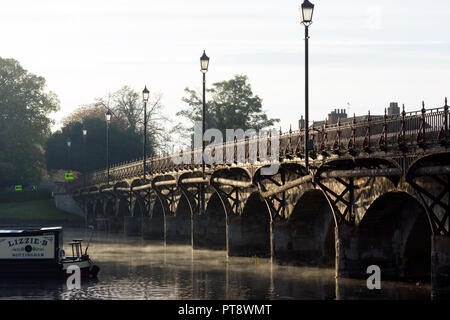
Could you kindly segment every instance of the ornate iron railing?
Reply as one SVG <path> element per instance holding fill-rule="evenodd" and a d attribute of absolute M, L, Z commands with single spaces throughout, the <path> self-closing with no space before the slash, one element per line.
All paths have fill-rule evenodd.
<path fill-rule="evenodd" d="M 337 124 L 313 124 L 310 128 L 309 139 L 313 140 L 312 156 L 320 154 L 324 156 L 332 154 L 342 155 L 349 154 L 353 155 L 360 152 L 395 151 L 406 152 L 411 146 L 424 147 L 435 144 L 447 144 L 449 115 L 449 108 L 445 98 L 445 106 L 426 110 L 423 102 L 421 111 L 405 112 L 404 107 L 400 115 L 387 115 L 381 116 L 371 117 L 370 112 L 367 116 L 350 119 L 343 123 L 339 119 Z M 267 137 L 267 150 L 264 154 L 270 156 L 270 147 L 273 139 L 279 139 L 279 161 L 292 158 L 302 158 L 304 151 L 304 129 L 291 130 L 274 136 L 270 131 Z M 194 164 L 194 156 L 201 157 L 202 149 L 182 151 L 185 158 L 191 159 L 191 163 L 175 164 L 172 160 L 172 155 L 166 154 L 159 157 L 151 157 L 146 161 L 147 172 L 151 175 L 172 171 L 201 169 L 201 163 Z M 213 154 L 222 148 L 223 160 L 220 164 L 226 163 L 227 150 L 234 150 L 234 163 L 248 163 L 255 159 L 250 157 L 250 141 L 255 142 L 257 158 L 256 160 L 270 162 L 270 159 L 262 158 L 262 150 L 259 150 L 259 137 L 227 142 L 220 145 L 211 146 Z M 143 176 L 143 158 L 132 161 L 113 164 L 110 168 L 110 181 L 119 181 L 127 178 Z M 87 185 L 106 183 L 107 179 L 107 170 L 101 170 L 87 174 Z M 236 151 L 240 148 L 245 148 L 245 159 L 239 162 Z M 82 177 L 73 183 L 72 188 L 81 188 L 84 182 Z"/>

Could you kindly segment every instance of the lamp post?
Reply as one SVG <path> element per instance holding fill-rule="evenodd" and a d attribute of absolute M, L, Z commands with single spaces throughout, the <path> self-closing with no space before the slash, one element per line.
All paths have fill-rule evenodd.
<path fill-rule="evenodd" d="M 71 142 L 70 138 L 67 139 L 68 155 L 68 164 L 67 168 L 69 174 L 70 171 L 70 154 Z"/>
<path fill-rule="evenodd" d="M 83 181 L 85 187 L 86 185 L 86 145 L 87 129 L 84 128 L 82 131 L 83 139 Z"/>
<path fill-rule="evenodd" d="M 206 88 L 205 90 L 206 84 L 206 73 L 208 70 L 209 62 L 209 58 L 206 54 L 204 49 L 203 54 L 200 59 L 201 69 L 203 76 L 203 97 L 202 120 L 202 133 L 201 137 L 202 141 L 202 157 L 201 155 L 202 163 L 202 179 L 205 180 L 205 165 L 204 156 L 205 146 L 204 135 L 205 131 L 206 113 Z M 200 214 L 203 214 L 205 210 L 205 201 L 204 184 L 202 181 L 201 186 L 201 210 Z"/>
<path fill-rule="evenodd" d="M 309 122 L 308 124 L 309 118 L 309 51 L 308 43 L 309 37 L 309 27 L 312 23 L 312 19 L 314 7 L 314 5 L 307 0 L 305 0 L 300 7 L 300 11 L 302 16 L 302 23 L 305 27 L 305 167 L 307 172 L 309 172 L 309 149 L 310 145 L 309 140 Z"/>
<path fill-rule="evenodd" d="M 145 183 L 146 177 L 146 157 L 147 129 L 147 104 L 149 97 L 149 90 L 145 87 L 142 93 L 143 94 L 144 112 L 144 125 L 143 144 L 143 177 Z"/>
<path fill-rule="evenodd" d="M 109 180 L 110 176 L 109 174 L 110 170 L 109 153 L 109 127 L 112 115 L 109 109 L 108 109 L 105 115 L 106 121 L 106 142 L 107 150 L 106 154 L 107 162 L 107 184 L 109 187 Z"/>

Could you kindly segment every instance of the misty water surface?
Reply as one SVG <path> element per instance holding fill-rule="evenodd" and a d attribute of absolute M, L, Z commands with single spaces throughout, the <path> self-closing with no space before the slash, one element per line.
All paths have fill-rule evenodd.
<path fill-rule="evenodd" d="M 129 237 L 119 234 L 108 234 L 96 231 L 89 249 L 90 256 L 101 269 L 97 280 L 84 282 L 81 289 L 68 290 L 64 281 L 43 281 L 28 279 L 17 280 L 5 279 L 0 280 L 0 299 L 7 299 L 320 299 L 430 299 L 430 284 L 424 284 L 382 281 L 382 289 L 372 291 L 367 289 L 365 280 L 336 279 L 334 269 L 272 265 L 268 259 L 231 257 L 227 259 L 225 251 L 193 250 L 187 245 L 166 245 L 162 242 L 142 240 L 138 237 Z M 84 230 L 64 230 L 65 244 L 75 238 L 85 238 L 84 248 L 90 233 Z M 70 249 L 65 246 L 66 252 Z"/>

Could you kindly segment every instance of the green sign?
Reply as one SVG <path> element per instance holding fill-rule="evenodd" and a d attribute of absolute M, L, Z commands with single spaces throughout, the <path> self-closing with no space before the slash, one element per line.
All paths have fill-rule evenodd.
<path fill-rule="evenodd" d="M 73 180 L 73 173 L 65 173 L 65 180 Z"/>
<path fill-rule="evenodd" d="M 15 186 L 14 190 L 17 191 L 22 191 L 22 185 L 15 185 Z"/>

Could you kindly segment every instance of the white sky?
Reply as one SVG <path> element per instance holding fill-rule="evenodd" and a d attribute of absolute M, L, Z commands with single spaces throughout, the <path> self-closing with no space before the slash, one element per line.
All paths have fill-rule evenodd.
<path fill-rule="evenodd" d="M 17 59 L 28 71 L 47 78 L 48 89 L 56 93 L 61 101 L 61 111 L 53 115 L 57 127 L 61 118 L 79 106 L 127 85 L 141 92 L 145 84 L 152 92 L 162 92 L 166 114 L 172 116 L 183 107 L 181 100 L 185 86 L 200 89 L 201 81 L 199 59 L 204 48 L 211 59 L 206 83 L 230 79 L 236 74 L 248 74 L 254 92 L 263 98 L 263 106 L 269 116 L 280 118 L 283 129 L 288 129 L 291 122 L 296 129 L 297 121 L 304 112 L 304 29 L 300 22 L 298 7 L 302 0 L 168 0 L 164 1 L 148 0 L 100 0 L 54 1 L 34 0 L 8 1 L 0 0 L 0 57 Z M 310 118 L 322 121 L 333 108 L 346 108 L 350 113 L 363 114 L 370 108 L 373 114 L 381 114 L 390 101 L 405 103 L 407 111 L 420 109 L 421 100 L 425 100 L 427 107 L 442 107 L 445 95 L 450 96 L 450 0 L 436 0 L 428 2 L 415 0 L 315 0 L 314 22 L 310 28 Z"/>

